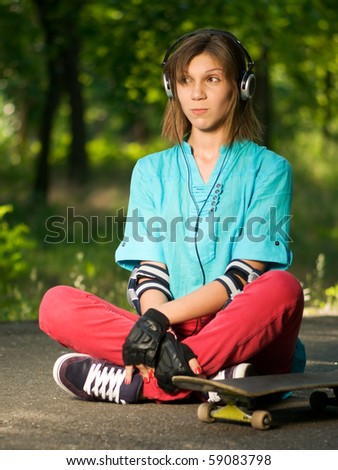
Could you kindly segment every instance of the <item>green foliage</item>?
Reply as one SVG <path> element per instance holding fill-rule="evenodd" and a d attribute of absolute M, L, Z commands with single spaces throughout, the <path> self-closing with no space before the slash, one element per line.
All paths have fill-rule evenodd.
<path fill-rule="evenodd" d="M 121 273 L 116 275 L 106 277 L 111 280 L 111 284 L 105 283 L 105 288 L 98 280 L 98 266 L 92 261 L 82 252 L 77 251 L 74 256 L 73 263 L 68 274 L 69 278 L 68 284 L 80 289 L 102 296 L 108 301 L 125 309 L 131 309 L 126 300 L 127 280 L 127 276 Z"/>
<path fill-rule="evenodd" d="M 34 246 L 33 242 L 28 237 L 29 227 L 23 223 L 17 224 L 12 227 L 4 220 L 5 215 L 13 211 L 13 206 L 9 205 L 4 206 L 0 206 L 0 286 L 1 292 L 6 292 L 9 283 L 19 278 L 27 272 L 28 268 L 27 262 L 25 259 L 25 252 Z"/>
<path fill-rule="evenodd" d="M 325 271 L 326 258 L 324 254 L 320 253 L 317 258 L 314 272 L 307 275 L 306 286 L 304 289 L 304 295 L 306 308 L 309 313 L 313 313 L 313 312 L 327 315 L 338 314 L 338 283 L 327 288 L 324 287 Z"/>
<path fill-rule="evenodd" d="M 35 245 L 34 241 L 29 236 L 29 228 L 26 224 L 20 223 L 11 226 L 4 218 L 13 211 L 13 205 L 0 206 L 0 303 L 1 311 L 0 320 L 4 321 L 12 319 L 27 318 L 26 315 L 30 316 L 31 312 L 31 305 L 28 299 L 25 299 L 19 286 L 23 282 L 27 285 L 27 279 L 35 284 L 34 274 L 34 270 L 30 271 L 30 267 L 27 258 L 27 254 L 34 249 Z"/>
<path fill-rule="evenodd" d="M 80 243 L 49 246 L 44 243 L 45 221 L 52 214 L 65 212 L 66 207 L 73 205 L 80 214 L 107 214 L 114 208 L 127 205 L 130 170 L 137 159 L 164 146 L 159 139 L 162 115 L 166 100 L 161 81 L 161 63 L 168 46 L 180 35 L 197 28 L 214 27 L 234 32 L 248 49 L 254 61 L 259 84 L 264 83 L 262 90 L 258 89 L 256 103 L 259 111 L 268 108 L 266 123 L 269 147 L 289 159 L 294 169 L 294 196 L 292 227 L 293 271 L 303 283 L 309 298 L 306 305 L 321 309 L 324 305 L 337 306 L 338 188 L 337 142 L 338 126 L 338 9 L 334 0 L 242 0 L 175 0 L 168 2 L 153 2 L 146 0 L 113 0 L 91 1 L 44 0 L 43 5 L 53 13 L 56 26 L 62 27 L 64 18 L 76 14 L 76 32 L 81 45 L 80 62 L 80 77 L 86 105 L 87 149 L 90 160 L 90 180 L 80 189 L 64 177 L 72 136 L 69 125 L 70 103 L 64 99 L 58 111 L 53 131 L 49 161 L 52 166 L 52 188 L 47 207 L 40 207 L 30 199 L 40 145 L 39 135 L 47 85 L 48 60 L 65 38 L 55 36 L 55 43 L 48 46 L 38 16 L 35 0 L 0 0 L 0 179 L 1 191 L 0 202 L 5 208 L 0 220 L 2 241 L 0 248 L 0 274 L 2 319 L 36 318 L 39 301 L 44 290 L 58 282 L 84 287 L 125 307 L 124 291 L 126 273 L 114 266 L 111 258 L 116 246 L 85 245 Z M 15 206 L 15 212 L 8 212 L 9 203 Z M 28 245 L 35 239 L 35 247 Z"/>
<path fill-rule="evenodd" d="M 338 311 L 338 283 L 335 285 L 330 287 L 325 290 L 325 294 L 327 298 L 327 304 L 329 307 L 329 309 Z"/>

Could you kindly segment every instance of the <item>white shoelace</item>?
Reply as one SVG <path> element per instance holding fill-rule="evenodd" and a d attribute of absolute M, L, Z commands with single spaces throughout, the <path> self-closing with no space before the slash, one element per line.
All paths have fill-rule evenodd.
<path fill-rule="evenodd" d="M 126 404 L 125 400 L 120 399 L 119 392 L 120 394 L 120 388 L 125 378 L 125 369 L 116 369 L 113 367 L 109 368 L 105 366 L 101 371 L 102 363 L 97 364 L 92 364 L 87 377 L 83 390 L 90 395 L 94 394 L 97 397 L 113 402 Z"/>
<path fill-rule="evenodd" d="M 243 363 L 220 371 L 211 379 L 216 380 L 223 380 L 227 378 L 232 379 L 243 378 L 250 374 L 248 372 L 250 367 L 252 369 L 251 365 L 247 363 Z M 222 401 L 220 397 L 217 392 L 208 392 L 208 401 L 212 403 L 217 403 Z"/>

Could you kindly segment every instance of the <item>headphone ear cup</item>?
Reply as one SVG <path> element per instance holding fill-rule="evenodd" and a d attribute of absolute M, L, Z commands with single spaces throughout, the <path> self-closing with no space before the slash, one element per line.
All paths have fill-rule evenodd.
<path fill-rule="evenodd" d="M 252 98 L 254 94 L 256 87 L 256 78 L 254 74 L 251 70 L 249 70 L 244 73 L 240 82 L 240 95 L 242 100 L 245 101 Z"/>
<path fill-rule="evenodd" d="M 166 74 L 163 74 L 163 83 L 166 94 L 169 99 L 172 99 L 173 97 L 173 93 L 171 88 L 171 84 L 169 79 Z"/>

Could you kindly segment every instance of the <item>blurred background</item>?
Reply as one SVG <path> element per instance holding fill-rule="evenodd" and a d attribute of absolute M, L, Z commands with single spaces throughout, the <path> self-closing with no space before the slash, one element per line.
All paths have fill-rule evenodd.
<path fill-rule="evenodd" d="M 294 168 L 294 194 L 292 230 L 294 261 L 291 270 L 303 284 L 308 312 L 333 313 L 338 311 L 338 138 L 338 10 L 336 0 L 173 0 L 167 2 L 152 0 L 0 0 L 0 321 L 36 320 L 42 294 L 55 284 L 68 284 L 89 290 L 126 308 L 125 292 L 128 273 L 115 266 L 114 253 L 123 230 L 123 218 L 128 202 L 130 173 L 137 159 L 167 146 L 160 138 L 162 115 L 166 101 L 161 80 L 161 63 L 168 46 L 179 36 L 198 28 L 211 27 L 231 31 L 241 40 L 256 63 L 255 70 L 258 82 L 255 104 L 265 128 L 265 144 L 289 160 Z"/>

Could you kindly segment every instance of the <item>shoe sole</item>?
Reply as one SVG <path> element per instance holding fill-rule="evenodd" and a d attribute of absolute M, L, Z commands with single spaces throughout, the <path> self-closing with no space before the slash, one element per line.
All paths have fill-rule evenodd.
<path fill-rule="evenodd" d="M 53 378 L 57 385 L 70 394 L 74 396 L 75 394 L 64 385 L 61 380 L 59 375 L 61 367 L 66 360 L 71 357 L 90 357 L 89 355 L 78 353 L 68 353 L 59 357 L 56 361 L 53 367 Z"/>
<path fill-rule="evenodd" d="M 232 377 L 233 379 L 242 378 L 250 376 L 256 375 L 255 370 L 252 364 L 250 363 L 242 363 L 238 365 L 237 365 L 234 370 L 234 376 Z"/>

